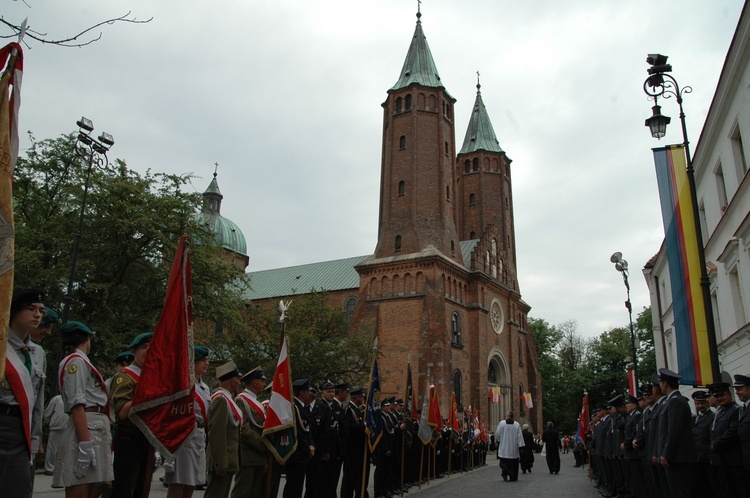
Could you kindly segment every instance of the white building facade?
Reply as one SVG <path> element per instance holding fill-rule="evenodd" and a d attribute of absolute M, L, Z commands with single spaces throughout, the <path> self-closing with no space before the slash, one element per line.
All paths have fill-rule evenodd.
<path fill-rule="evenodd" d="M 747 159 L 750 153 L 750 88 L 750 14 L 746 3 L 726 58 L 715 94 L 693 156 L 700 222 L 708 271 L 722 381 L 731 381 L 734 374 L 750 374 L 750 227 L 750 182 Z M 678 371 L 670 280 L 665 244 L 663 243 L 658 253 L 644 266 L 643 273 L 649 287 L 658 366 Z M 680 124 L 674 120 L 671 126 L 676 127 Z"/>

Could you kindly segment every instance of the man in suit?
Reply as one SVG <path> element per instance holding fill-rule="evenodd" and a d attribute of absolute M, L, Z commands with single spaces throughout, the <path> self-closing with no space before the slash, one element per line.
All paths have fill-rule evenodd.
<path fill-rule="evenodd" d="M 364 417 L 365 412 L 364 397 L 364 389 L 358 386 L 352 388 L 350 392 L 350 399 L 345 410 L 344 423 L 340 430 L 345 432 L 346 452 L 347 457 L 344 461 L 343 476 L 341 491 L 341 498 L 368 498 L 367 485 L 369 478 L 369 457 L 364 454 L 367 442 Z M 365 482 L 365 494 L 361 493 L 362 485 L 363 461 L 366 465 Z"/>
<path fill-rule="evenodd" d="M 211 401 L 207 416 L 208 420 L 207 441 L 207 468 L 208 472 L 207 483 L 204 498 L 228 498 L 234 474 L 239 470 L 239 452 L 240 432 L 243 422 L 242 412 L 235 402 L 234 397 L 241 384 L 241 374 L 234 362 L 230 361 L 216 368 L 216 375 L 220 383 L 220 387 L 211 397 Z"/>
<path fill-rule="evenodd" d="M 734 375 L 735 381 L 733 386 L 740 402 L 742 403 L 739 408 L 738 423 L 738 435 L 739 435 L 744 469 L 746 473 L 750 471 L 750 376 L 740 375 Z M 745 486 L 749 485 L 746 481 Z"/>
<path fill-rule="evenodd" d="M 714 496 L 741 496 L 740 492 L 745 486 L 742 462 L 742 454 L 738 432 L 738 407 L 734 401 L 730 389 L 730 383 L 718 382 L 708 386 L 711 394 L 716 398 L 718 405 L 711 431 L 711 443 L 709 455 L 712 468 L 716 468 L 720 477 L 720 482 L 716 485 L 721 489 L 714 489 Z"/>
<path fill-rule="evenodd" d="M 693 420 L 693 439 L 697 454 L 697 463 L 695 467 L 695 477 L 694 481 L 697 496 L 711 496 L 709 453 L 710 444 L 711 428 L 714 418 L 714 412 L 709 408 L 708 399 L 708 392 L 701 390 L 693 392 L 691 396 L 693 400 L 696 410 L 696 415 Z"/>
<path fill-rule="evenodd" d="M 693 464 L 697 461 L 697 455 L 692 434 L 692 426 L 691 411 L 687 400 L 679 391 L 679 383 L 680 375 L 666 368 L 659 369 L 660 387 L 666 395 L 666 400 L 660 417 L 658 450 L 659 458 L 659 464 L 664 468 L 672 498 L 684 497 L 689 498 L 691 493 L 691 481 Z"/>
<path fill-rule="evenodd" d="M 547 428 L 542 435 L 542 440 L 545 444 L 546 454 L 546 460 L 550 474 L 558 474 L 560 469 L 560 451 L 559 453 L 560 439 L 559 433 L 555 428 L 553 422 L 549 421 L 547 424 Z M 523 441 L 527 441 L 525 437 Z"/>
<path fill-rule="evenodd" d="M 624 453 L 624 457 L 623 461 L 627 466 L 627 476 L 626 485 L 629 489 L 632 496 L 644 496 L 645 494 L 643 471 L 637 448 L 632 445 L 637 436 L 637 431 L 638 425 L 641 419 L 641 412 L 639 408 L 639 398 L 629 395 L 627 401 L 626 406 L 627 414 L 625 419 L 623 443 L 621 448 Z"/>
<path fill-rule="evenodd" d="M 307 406 L 314 402 L 314 396 L 310 393 L 311 386 L 308 379 L 297 379 L 292 384 L 294 395 L 295 420 L 297 432 L 297 447 L 293 454 L 289 457 L 286 463 L 286 482 L 283 492 L 283 498 L 302 498 L 305 483 L 306 469 L 309 462 L 316 452 L 315 442 L 311 433 L 310 420 L 311 416 Z"/>
<path fill-rule="evenodd" d="M 649 422 L 647 444 L 647 458 L 650 459 L 650 467 L 653 483 L 653 495 L 668 498 L 670 494 L 665 468 L 660 463 L 659 445 L 661 424 L 660 419 L 665 405 L 666 399 L 661 388 L 661 380 L 659 375 L 654 375 L 652 379 L 652 392 L 653 408 Z"/>

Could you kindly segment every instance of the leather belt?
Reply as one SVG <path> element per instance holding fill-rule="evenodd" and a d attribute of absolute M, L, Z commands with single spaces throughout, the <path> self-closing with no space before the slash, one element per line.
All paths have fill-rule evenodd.
<path fill-rule="evenodd" d="M 10 416 L 17 417 L 21 417 L 22 415 L 21 409 L 19 405 L 14 405 L 0 404 L 0 414 Z"/>
<path fill-rule="evenodd" d="M 106 413 L 106 407 L 98 406 L 93 406 L 89 407 L 85 407 L 84 410 L 85 412 L 100 413 Z"/>

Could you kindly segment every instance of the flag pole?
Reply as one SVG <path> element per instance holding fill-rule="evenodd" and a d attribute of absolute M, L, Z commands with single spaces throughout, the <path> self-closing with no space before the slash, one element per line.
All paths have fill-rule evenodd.
<path fill-rule="evenodd" d="M 291 301 L 285 304 L 281 300 L 279 304 L 280 316 L 280 327 L 281 331 L 277 357 L 280 355 L 283 346 L 285 334 L 286 316 Z M 266 479 L 266 484 L 265 497 L 270 498 L 274 471 L 275 459 L 273 455 L 268 451 L 268 465 Z"/>
<path fill-rule="evenodd" d="M 402 432 L 401 443 L 401 454 L 400 477 L 400 496 L 403 497 L 404 493 L 404 477 L 405 455 L 405 442 L 406 438 L 404 432 Z M 407 386 L 406 403 L 411 404 L 408 391 L 409 387 L 408 384 L 411 379 L 410 360 L 410 354 L 408 354 L 407 359 Z M 403 413 L 402 411 L 402 416 L 406 416 Z M 409 411 L 412 408 L 408 407 Z"/>
<path fill-rule="evenodd" d="M 365 496 L 365 491 L 366 476 L 365 476 L 367 464 L 367 458 L 369 450 L 369 434 L 367 434 L 367 439 L 365 442 L 365 447 L 363 453 L 362 473 L 360 487 L 361 491 L 360 496 Z M 368 395 L 373 381 L 372 375 L 377 357 L 378 339 L 376 334 L 373 343 L 373 354 L 370 371 L 370 377 L 368 385 Z M 367 412 L 371 401 L 368 398 L 366 405 L 364 417 L 365 423 L 367 422 Z"/>

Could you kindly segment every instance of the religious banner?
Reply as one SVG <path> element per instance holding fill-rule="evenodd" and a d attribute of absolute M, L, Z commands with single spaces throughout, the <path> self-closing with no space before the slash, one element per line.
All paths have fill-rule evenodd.
<path fill-rule="evenodd" d="M 187 235 L 182 235 L 172 265 L 168 281 L 164 306 L 156 326 L 134 395 L 129 417 L 139 428 L 159 452 L 166 457 L 172 456 L 194 429 L 196 422 L 193 392 L 195 388 L 193 361 L 194 352 L 192 329 L 192 285 L 190 260 L 188 248 Z"/>
<path fill-rule="evenodd" d="M 368 392 L 365 419 L 365 430 L 368 437 L 369 452 L 373 453 L 381 439 L 383 430 L 383 422 L 382 413 L 380 405 L 380 384 L 377 360 L 374 360 L 370 379 L 370 386 Z"/>

